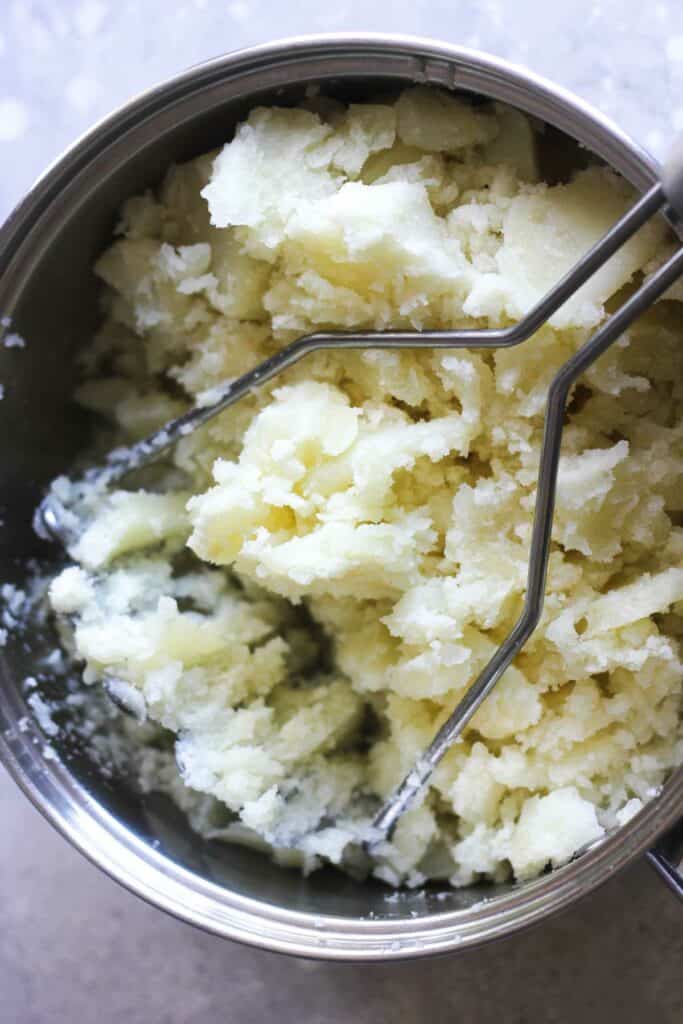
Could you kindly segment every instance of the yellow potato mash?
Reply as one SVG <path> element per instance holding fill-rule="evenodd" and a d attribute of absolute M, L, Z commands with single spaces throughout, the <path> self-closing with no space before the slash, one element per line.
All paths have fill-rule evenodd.
<path fill-rule="evenodd" d="M 546 392 L 555 370 L 590 336 L 616 301 L 667 252 L 663 228 L 652 223 L 637 235 L 522 347 L 498 351 L 353 351 L 313 355 L 179 443 L 166 470 L 140 489 L 90 495 L 87 526 L 70 550 L 73 561 L 51 584 L 50 602 L 69 628 L 88 683 L 103 682 L 118 703 L 175 734 L 175 764 L 150 751 L 141 759 L 144 786 L 169 789 L 185 810 L 210 797 L 234 813 L 205 833 L 268 846 L 282 860 L 311 869 L 326 860 L 346 865 L 378 806 L 405 774 L 510 629 L 523 602 Z M 170 169 L 161 187 L 125 203 L 116 240 L 95 265 L 104 286 L 104 324 L 86 356 L 80 403 L 107 416 L 119 444 L 143 436 L 301 335 L 321 329 L 499 327 L 517 320 L 633 201 L 630 188 L 608 169 L 592 166 L 550 186 L 540 180 L 536 129 L 519 113 L 501 106 L 474 106 L 441 92 L 410 87 L 399 98 L 348 106 L 317 96 L 295 109 L 255 109 L 222 150 Z M 436 771 L 423 801 L 406 815 L 373 860 L 374 874 L 394 886 L 441 876 L 459 887 L 482 877 L 526 879 L 568 858 L 635 813 L 683 758 L 680 725 L 683 582 L 683 308 L 673 292 L 653 308 L 584 376 L 568 407 L 545 610 L 540 627 Z"/>

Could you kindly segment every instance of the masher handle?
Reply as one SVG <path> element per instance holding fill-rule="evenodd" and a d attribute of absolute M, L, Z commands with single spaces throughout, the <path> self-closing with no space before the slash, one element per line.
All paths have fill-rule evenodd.
<path fill-rule="evenodd" d="M 661 180 L 662 186 L 668 204 L 678 218 L 683 221 L 683 135 L 676 137 L 663 166 Z"/>

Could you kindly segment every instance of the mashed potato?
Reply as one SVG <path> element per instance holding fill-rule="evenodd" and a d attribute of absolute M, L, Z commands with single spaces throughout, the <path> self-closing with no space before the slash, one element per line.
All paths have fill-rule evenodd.
<path fill-rule="evenodd" d="M 496 352 L 432 351 L 317 353 L 180 443 L 162 482 L 91 499 L 87 527 L 70 551 L 74 563 L 52 582 L 51 605 L 70 625 L 87 684 L 103 681 L 112 696 L 139 717 L 174 732 L 177 772 L 149 754 L 145 784 L 169 788 L 184 808 L 210 797 L 233 814 L 211 833 L 261 843 L 309 870 L 325 859 L 346 865 L 380 802 L 403 777 L 508 631 L 522 607 L 546 389 L 555 370 L 585 341 L 641 271 L 661 259 L 667 243 L 654 223 L 641 232 L 522 348 Z M 534 130 L 522 115 L 502 107 L 473 107 L 445 94 L 414 87 L 393 101 L 348 106 L 317 97 L 298 109 L 256 109 L 221 151 L 171 169 L 159 190 L 127 201 L 115 241 L 95 267 L 105 286 L 105 323 L 88 354 L 80 402 L 110 418 L 120 443 L 138 438 L 300 335 L 324 328 L 416 328 L 504 326 L 520 316 L 631 203 L 630 189 L 610 171 L 591 166 L 560 185 L 540 182 Z M 392 885 L 440 877 L 462 886 L 482 877 L 526 879 L 569 858 L 649 800 L 683 754 L 679 729 L 683 592 L 683 311 L 672 295 L 646 314 L 585 376 L 568 409 L 545 612 L 538 631 L 438 768 L 426 794 L 375 856 L 373 872 Z"/>

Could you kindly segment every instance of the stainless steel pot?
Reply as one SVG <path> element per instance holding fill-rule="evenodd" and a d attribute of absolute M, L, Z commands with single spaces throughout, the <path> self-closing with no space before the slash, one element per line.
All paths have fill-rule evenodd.
<path fill-rule="evenodd" d="M 223 142 L 235 124 L 255 103 L 296 102 L 312 82 L 350 98 L 409 83 L 429 83 L 510 103 L 564 132 L 613 166 L 642 191 L 654 181 L 658 172 L 654 162 L 615 126 L 571 94 L 505 61 L 429 40 L 379 35 L 303 37 L 239 52 L 203 64 L 132 101 L 87 134 L 44 174 L 0 232 L 0 316 L 7 315 L 28 344 L 21 354 L 0 350 L 0 377 L 6 384 L 6 397 L 0 404 L 0 429 L 5 439 L 0 468 L 4 526 L 0 533 L 1 578 L 21 582 L 27 558 L 45 554 L 29 525 L 41 487 L 65 466 L 83 443 L 84 424 L 69 402 L 75 380 L 74 353 L 88 339 L 97 320 L 96 288 L 91 269 L 94 257 L 108 242 L 122 199 L 158 182 L 169 163 L 189 158 Z M 10 641 L 0 656 L 0 758 L 30 799 L 75 846 L 118 881 L 157 906 L 214 933 L 273 950 L 329 959 L 368 961 L 441 953 L 505 935 L 551 914 L 593 890 L 670 830 L 683 809 L 683 772 L 679 771 L 631 823 L 565 867 L 525 885 L 401 894 L 397 899 L 380 883 L 357 883 L 329 869 L 306 879 L 242 848 L 199 841 L 177 809 L 161 798 L 144 798 L 94 768 L 85 752 L 64 744 L 55 760 L 27 707 L 22 682 L 51 641 L 47 625 Z M 674 886 L 675 837 L 671 837 L 669 861 L 650 850 L 650 855 Z"/>

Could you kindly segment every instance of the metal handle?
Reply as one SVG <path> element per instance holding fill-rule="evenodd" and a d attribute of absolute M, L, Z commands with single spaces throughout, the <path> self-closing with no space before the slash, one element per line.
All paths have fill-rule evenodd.
<path fill-rule="evenodd" d="M 662 170 L 661 182 L 668 204 L 679 219 L 683 220 L 683 136 L 679 136 L 674 142 L 670 150 Z"/>
<path fill-rule="evenodd" d="M 647 860 L 676 895 L 683 903 L 683 875 L 680 870 L 683 863 L 683 817 L 678 825 L 659 841 L 657 846 L 647 852 Z"/>

